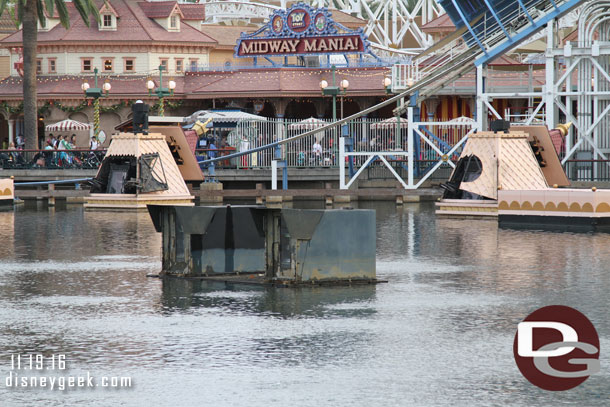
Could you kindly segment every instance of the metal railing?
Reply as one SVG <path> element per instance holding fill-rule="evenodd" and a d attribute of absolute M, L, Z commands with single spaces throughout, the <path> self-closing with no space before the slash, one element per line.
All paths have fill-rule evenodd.
<path fill-rule="evenodd" d="M 106 151 L 102 149 L 93 150 L 85 149 L 57 150 L 30 150 L 11 149 L 7 150 L 0 150 L 0 168 L 5 169 L 97 169 L 101 163 Z"/>
<path fill-rule="evenodd" d="M 567 160 L 564 166 L 565 171 L 569 179 L 573 181 L 610 181 L 610 160 L 578 159 L 570 159 L 572 160 Z"/>
<path fill-rule="evenodd" d="M 374 60 L 350 60 L 346 63 L 339 63 L 322 60 L 318 63 L 312 65 L 304 64 L 288 64 L 278 63 L 274 65 L 268 62 L 260 62 L 256 65 L 250 64 L 234 64 L 212 65 L 207 64 L 197 65 L 189 65 L 185 67 L 185 73 L 210 72 L 230 72 L 244 70 L 259 70 L 285 68 L 312 69 L 312 70 L 321 69 L 329 69 L 333 64 L 338 68 L 390 68 L 396 61 L 396 59 L 380 59 Z"/>

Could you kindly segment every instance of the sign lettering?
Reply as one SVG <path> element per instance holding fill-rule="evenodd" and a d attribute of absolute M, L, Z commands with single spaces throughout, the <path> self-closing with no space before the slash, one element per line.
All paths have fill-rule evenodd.
<path fill-rule="evenodd" d="M 351 35 L 347 36 L 336 36 L 296 39 L 246 39 L 242 40 L 238 52 L 238 56 L 260 56 L 267 55 L 331 53 L 360 52 L 364 51 L 362 43 L 357 35 Z"/>

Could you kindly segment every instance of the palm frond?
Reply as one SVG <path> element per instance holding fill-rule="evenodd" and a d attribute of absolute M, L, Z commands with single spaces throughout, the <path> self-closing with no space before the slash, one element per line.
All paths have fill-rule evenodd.
<path fill-rule="evenodd" d="M 37 8 L 38 20 L 41 24 L 43 26 L 47 25 L 46 24 L 46 19 L 42 0 L 36 0 L 38 4 L 37 3 Z"/>
<path fill-rule="evenodd" d="M 66 4 L 64 0 L 55 0 L 55 5 L 57 9 L 61 24 L 66 28 L 69 28 L 70 24 L 69 17 L 69 13 L 67 9 Z"/>
<path fill-rule="evenodd" d="M 8 0 L 0 0 L 0 16 L 1 16 L 6 8 L 6 7 L 9 2 Z"/>
<path fill-rule="evenodd" d="M 51 18 L 54 14 L 54 4 L 53 0 L 44 0 L 44 6 L 47 12 L 47 13 Z"/>
<path fill-rule="evenodd" d="M 90 24 L 89 16 L 93 16 L 96 22 L 100 23 L 100 18 L 99 11 L 93 0 L 73 0 L 73 4 L 78 11 L 86 25 L 89 26 Z"/>

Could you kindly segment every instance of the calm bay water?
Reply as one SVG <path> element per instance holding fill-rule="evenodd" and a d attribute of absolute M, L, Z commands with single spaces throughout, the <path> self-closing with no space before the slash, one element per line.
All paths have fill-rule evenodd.
<path fill-rule="evenodd" d="M 410 204 L 398 209 L 392 204 L 360 204 L 377 210 L 377 276 L 390 282 L 373 287 L 285 289 L 245 288 L 178 280 L 163 281 L 145 277 L 160 270 L 160 239 L 146 214 L 84 213 L 81 207 L 25 209 L 0 214 L 0 406 L 264 406 L 527 405 L 610 406 L 610 234 L 578 234 L 498 229 L 495 221 L 436 219 L 431 204 Z M 513 360 L 512 347 L 517 323 L 538 307 L 560 303 L 580 309 L 595 324 L 601 340 L 601 371 L 574 390 L 550 394 L 531 385 L 520 374 Z M 10 354 L 34 353 L 65 354 L 69 370 L 65 375 L 132 376 L 131 389 L 73 389 L 64 391 L 7 387 L 5 379 L 10 373 Z"/>

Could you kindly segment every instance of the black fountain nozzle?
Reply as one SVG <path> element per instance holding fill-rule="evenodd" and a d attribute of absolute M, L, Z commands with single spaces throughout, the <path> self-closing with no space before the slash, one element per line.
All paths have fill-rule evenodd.
<path fill-rule="evenodd" d="M 495 120 L 491 122 L 490 126 L 491 130 L 495 133 L 497 133 L 501 131 L 505 133 L 508 133 L 510 128 L 510 122 L 505 120 Z"/>
<path fill-rule="evenodd" d="M 138 99 L 132 106 L 133 120 L 133 133 L 136 134 L 140 133 L 144 134 L 148 134 L 148 120 L 149 106 Z"/>

